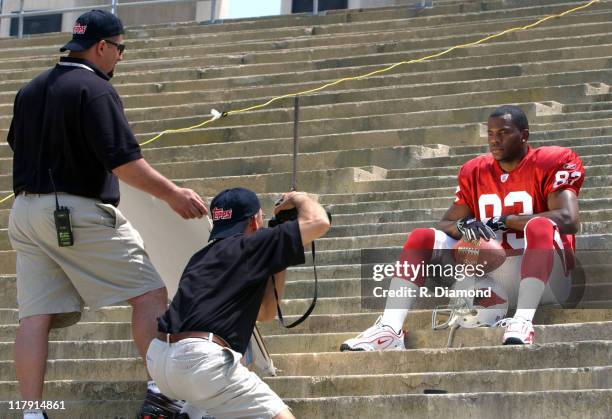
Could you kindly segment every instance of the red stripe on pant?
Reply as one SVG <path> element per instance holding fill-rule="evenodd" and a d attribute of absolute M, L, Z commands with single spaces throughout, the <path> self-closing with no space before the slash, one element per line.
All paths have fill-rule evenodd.
<path fill-rule="evenodd" d="M 399 260 L 402 266 L 406 263 L 415 266 L 429 263 L 432 257 L 435 240 L 435 233 L 433 229 L 427 228 L 417 228 L 412 231 L 405 242 L 403 248 L 402 253 Z M 413 282 L 419 287 L 424 286 L 425 280 L 421 269 L 414 279 L 409 276 L 397 275 L 400 277 Z M 413 272 L 411 269 L 409 272 Z"/>

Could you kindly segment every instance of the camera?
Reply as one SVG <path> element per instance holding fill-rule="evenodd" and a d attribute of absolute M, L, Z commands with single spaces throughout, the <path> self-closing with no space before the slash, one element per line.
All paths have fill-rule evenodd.
<path fill-rule="evenodd" d="M 268 227 L 271 228 L 281 224 L 288 221 L 296 220 L 298 216 L 297 208 L 292 208 L 290 209 L 284 210 L 273 216 L 268 222 Z M 327 216 L 330 222 L 330 224 L 332 220 L 332 215 L 327 209 L 326 211 Z"/>
<path fill-rule="evenodd" d="M 273 216 L 268 222 L 268 227 L 274 227 L 288 221 L 296 220 L 298 216 L 298 212 L 296 208 L 292 208 L 290 209 L 284 210 Z"/>

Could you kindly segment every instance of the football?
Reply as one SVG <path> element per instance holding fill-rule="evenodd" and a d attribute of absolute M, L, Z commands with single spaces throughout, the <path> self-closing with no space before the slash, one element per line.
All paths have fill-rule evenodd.
<path fill-rule="evenodd" d="M 470 265 L 474 266 L 479 264 L 486 273 L 491 272 L 500 267 L 506 261 L 506 252 L 498 240 L 491 240 L 487 241 L 483 239 L 476 241 L 469 241 L 462 239 L 457 242 L 453 248 L 453 255 L 457 264 Z"/>

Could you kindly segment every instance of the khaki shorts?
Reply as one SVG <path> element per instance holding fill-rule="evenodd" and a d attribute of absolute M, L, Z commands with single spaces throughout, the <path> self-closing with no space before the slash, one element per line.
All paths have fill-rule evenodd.
<path fill-rule="evenodd" d="M 175 343 L 168 343 L 155 338 L 151 343 L 146 354 L 147 369 L 159 388 L 166 396 L 186 401 L 183 411 L 188 412 L 190 417 L 197 418 L 207 415 L 217 418 L 229 419 L 234 418 L 272 418 L 289 407 L 255 373 L 250 371 L 240 363 L 241 355 L 231 349 L 222 347 L 208 340 L 193 338 L 188 338 Z"/>
<path fill-rule="evenodd" d="M 20 319 L 34 315 L 55 314 L 52 327 L 65 327 L 77 322 L 84 305 L 94 309 L 120 302 L 163 287 L 163 282 L 153 266 L 145 250 L 142 238 L 117 208 L 94 199 L 60 193 L 59 198 L 60 205 L 70 208 L 74 245 L 69 247 L 59 247 L 54 221 L 55 199 L 54 194 L 20 194 L 16 198 L 11 211 L 8 232 L 13 249 L 17 251 L 17 296 Z"/>

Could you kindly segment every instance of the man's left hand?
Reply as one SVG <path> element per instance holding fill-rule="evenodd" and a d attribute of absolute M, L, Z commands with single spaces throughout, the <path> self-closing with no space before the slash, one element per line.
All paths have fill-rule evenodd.
<path fill-rule="evenodd" d="M 486 225 L 494 231 L 506 231 L 509 229 L 508 228 L 505 223 L 506 223 L 507 216 L 500 216 L 496 217 L 493 217 L 489 219 L 486 223 Z"/>

